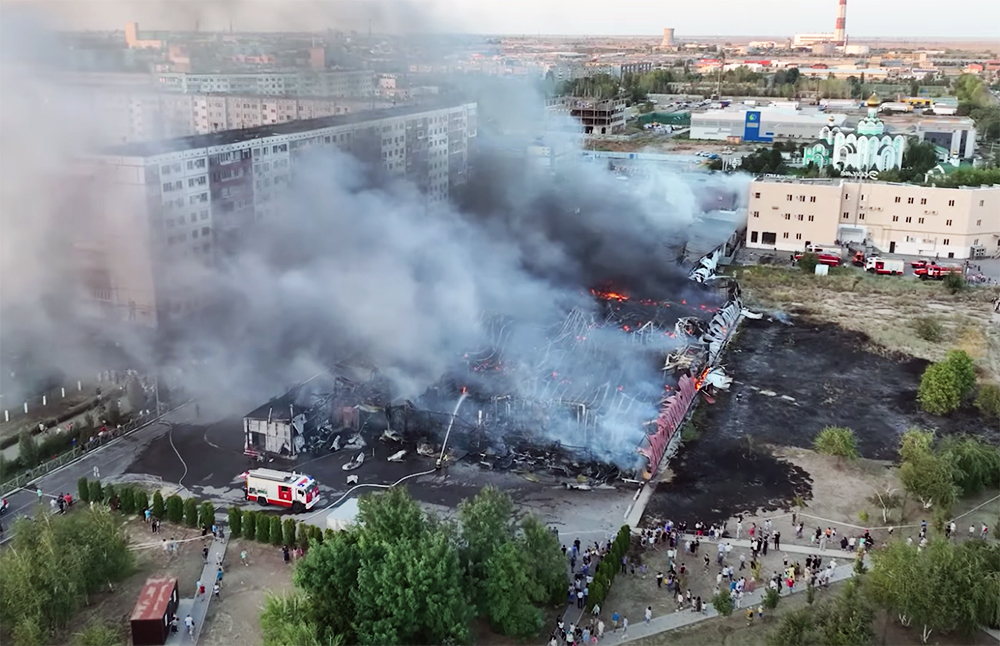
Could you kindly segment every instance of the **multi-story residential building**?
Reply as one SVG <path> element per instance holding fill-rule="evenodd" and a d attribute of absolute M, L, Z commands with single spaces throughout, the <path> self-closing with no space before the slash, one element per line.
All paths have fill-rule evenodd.
<path fill-rule="evenodd" d="M 282 71 L 239 73 L 161 73 L 156 76 L 156 86 L 162 90 L 185 93 L 215 93 L 302 96 L 346 97 L 369 97 L 374 95 L 377 84 L 375 72 L 369 71 L 341 71 L 297 70 L 293 71 Z"/>
<path fill-rule="evenodd" d="M 579 97 L 560 97 L 546 100 L 546 109 L 548 117 L 570 116 L 581 125 L 585 134 L 603 135 L 608 134 L 617 134 L 625 131 L 626 119 L 625 111 L 626 105 L 624 98 L 619 98 L 603 100 Z"/>
<path fill-rule="evenodd" d="M 144 143 L 124 144 L 90 159 L 97 204 L 93 206 L 100 235 L 91 235 L 78 246 L 86 272 L 90 299 L 117 318 L 151 326 L 200 307 L 206 300 L 204 281 L 193 268 L 211 266 L 227 253 L 236 250 L 252 223 L 276 216 L 287 186 L 316 158 L 310 154 L 325 150 L 341 150 L 367 161 L 378 162 L 387 174 L 414 182 L 431 204 L 447 199 L 450 189 L 466 181 L 470 140 L 477 135 L 477 105 L 443 100 L 435 106 L 402 106 L 384 111 L 342 115 Z"/>
<path fill-rule="evenodd" d="M 1000 254 L 1000 186 L 945 188 L 919 185 L 838 179 L 807 180 L 786 178 L 759 178 L 750 183 L 746 240 L 747 247 L 790 252 L 803 249 L 808 243 L 831 244 L 836 242 L 867 243 L 886 253 L 962 259 Z"/>

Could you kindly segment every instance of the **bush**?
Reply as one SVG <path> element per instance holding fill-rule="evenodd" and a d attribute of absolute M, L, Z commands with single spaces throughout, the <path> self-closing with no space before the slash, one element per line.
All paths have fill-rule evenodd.
<path fill-rule="evenodd" d="M 728 617 L 733 613 L 734 607 L 732 598 L 728 588 L 723 588 L 712 600 L 712 605 L 721 616 Z"/>
<path fill-rule="evenodd" d="M 198 523 L 198 502 L 193 498 L 189 498 L 184 501 L 184 523 L 189 527 L 196 527 Z"/>
<path fill-rule="evenodd" d="M 78 498 L 83 502 L 87 502 L 90 500 L 89 487 L 89 483 L 87 477 L 80 477 L 78 480 Z"/>
<path fill-rule="evenodd" d="M 237 538 L 241 536 L 242 526 L 242 510 L 238 507 L 233 506 L 228 510 L 228 519 L 230 538 Z"/>
<path fill-rule="evenodd" d="M 920 317 L 914 321 L 914 328 L 918 337 L 929 342 L 935 342 L 940 340 L 943 332 L 943 327 L 934 317 Z"/>
<path fill-rule="evenodd" d="M 310 537 L 311 541 L 315 541 L 318 543 L 322 543 L 324 539 L 324 535 L 322 530 L 318 526 L 310 525 Z"/>
<path fill-rule="evenodd" d="M 24 468 L 29 469 L 34 468 L 39 462 L 41 456 L 38 444 L 32 434 L 28 431 L 22 431 L 19 438 L 18 445 L 18 456 Z"/>
<path fill-rule="evenodd" d="M 282 538 L 283 544 L 293 548 L 296 546 L 296 525 L 295 520 L 291 518 L 288 518 L 283 521 L 283 527 Z"/>
<path fill-rule="evenodd" d="M 149 502 L 148 495 L 144 490 L 138 489 L 134 493 L 135 505 L 135 513 L 136 513 L 144 517 L 146 509 L 149 509 Z"/>
<path fill-rule="evenodd" d="M 254 540 L 256 537 L 256 531 L 258 512 L 254 511 L 250 511 L 243 514 L 241 532 L 242 537 L 248 540 Z"/>
<path fill-rule="evenodd" d="M 135 511 L 135 490 L 131 487 L 123 487 L 119 493 L 119 498 L 120 504 L 119 509 L 124 514 L 133 514 Z"/>
<path fill-rule="evenodd" d="M 266 543 L 270 542 L 271 517 L 260 512 L 254 512 L 256 519 L 256 538 L 259 542 Z"/>
<path fill-rule="evenodd" d="M 184 514 L 184 503 L 182 498 L 176 494 L 168 497 L 165 502 L 166 504 L 166 516 L 169 521 L 176 524 L 179 524 L 183 522 Z"/>
<path fill-rule="evenodd" d="M 77 646 L 117 646 L 129 643 L 124 633 L 122 626 L 109 622 L 98 620 L 92 620 L 82 631 L 74 634 L 71 643 Z"/>
<path fill-rule="evenodd" d="M 165 506 L 164 499 L 160 491 L 155 491 L 152 500 L 152 516 L 158 519 L 163 519 L 165 514 Z"/>
<path fill-rule="evenodd" d="M 199 526 L 204 527 L 210 527 L 215 524 L 215 512 L 214 507 L 211 502 L 206 501 L 201 504 L 199 510 Z"/>
<path fill-rule="evenodd" d="M 814 448 L 816 452 L 851 460 L 858 458 L 857 443 L 854 432 L 850 428 L 827 426 L 819 433 L 814 442 Z"/>
<path fill-rule="evenodd" d="M 947 365 L 954 371 L 960 388 L 961 395 L 963 398 L 971 393 L 976 383 L 976 372 L 974 362 L 971 356 L 965 350 L 953 350 L 948 353 L 944 362 Z"/>
<path fill-rule="evenodd" d="M 987 383 L 980 386 L 977 394 L 975 405 L 982 415 L 988 419 L 995 422 L 1000 416 L 1000 385 L 991 383 Z"/>
<path fill-rule="evenodd" d="M 297 532 L 296 545 L 303 550 L 307 550 L 310 544 L 310 539 L 312 534 L 311 530 L 313 526 L 311 526 L 303 522 L 299 522 Z"/>
<path fill-rule="evenodd" d="M 774 610 L 777 606 L 780 600 L 780 594 L 778 590 L 772 588 L 768 588 L 763 598 L 762 605 L 769 610 Z"/>
<path fill-rule="evenodd" d="M 869 514 L 867 510 L 861 510 L 858 514 L 859 520 L 866 525 L 869 521 Z"/>
<path fill-rule="evenodd" d="M 103 493 L 104 497 L 104 502 L 110 506 L 113 506 L 115 496 L 117 492 L 115 488 L 112 484 L 109 484 L 104 487 Z"/>
<path fill-rule="evenodd" d="M 270 534 L 271 544 L 275 546 L 279 546 L 283 544 L 284 538 L 281 519 L 279 516 L 275 515 L 270 518 Z"/>
<path fill-rule="evenodd" d="M 101 483 L 99 480 L 94 480 L 89 483 L 89 500 L 98 503 L 103 502 L 103 491 Z"/>
<path fill-rule="evenodd" d="M 796 262 L 801 271 L 808 274 L 815 274 L 815 268 L 819 261 L 817 254 L 809 252 L 802 255 L 802 257 Z"/>
<path fill-rule="evenodd" d="M 921 379 L 917 397 L 919 404 L 924 411 L 934 415 L 946 415 L 958 409 L 962 399 L 962 393 L 960 381 L 954 369 L 945 362 L 931 364 L 925 371 Z"/>
<path fill-rule="evenodd" d="M 962 291 L 967 288 L 967 283 L 963 275 L 955 272 L 949 272 L 942 281 L 944 285 L 953 295 Z"/>

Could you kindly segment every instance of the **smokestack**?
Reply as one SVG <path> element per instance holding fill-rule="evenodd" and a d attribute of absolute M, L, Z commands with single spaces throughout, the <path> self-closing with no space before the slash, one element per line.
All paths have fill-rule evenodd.
<path fill-rule="evenodd" d="M 834 35 L 835 45 L 842 46 L 846 45 L 846 8 L 847 0 L 839 0 L 838 11 Z"/>
<path fill-rule="evenodd" d="M 663 38 L 659 47 L 662 49 L 670 49 L 675 46 L 674 35 L 674 28 L 663 28 Z"/>

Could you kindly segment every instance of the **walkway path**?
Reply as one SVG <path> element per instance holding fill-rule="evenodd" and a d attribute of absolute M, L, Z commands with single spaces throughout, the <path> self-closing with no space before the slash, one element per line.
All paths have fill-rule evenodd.
<path fill-rule="evenodd" d="M 192 642 L 196 644 L 203 629 L 213 595 L 213 586 L 216 580 L 220 557 L 224 558 L 229 538 L 226 532 L 226 537 L 213 540 L 209 547 L 207 562 L 204 566 L 199 580 L 205 587 L 205 594 L 199 594 L 197 590 L 194 598 L 180 599 L 177 612 L 180 624 L 178 634 L 170 633 L 165 646 L 179 646 Z M 184 625 L 184 619 L 189 613 L 195 623 L 195 633 L 193 641 L 187 634 Z M 224 591 L 219 594 L 225 595 Z"/>

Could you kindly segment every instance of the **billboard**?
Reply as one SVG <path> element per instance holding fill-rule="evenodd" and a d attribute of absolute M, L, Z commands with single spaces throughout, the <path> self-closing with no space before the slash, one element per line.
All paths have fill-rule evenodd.
<path fill-rule="evenodd" d="M 743 141 L 753 141 L 768 142 L 772 141 L 772 137 L 761 134 L 761 111 L 747 111 L 745 117 Z"/>

